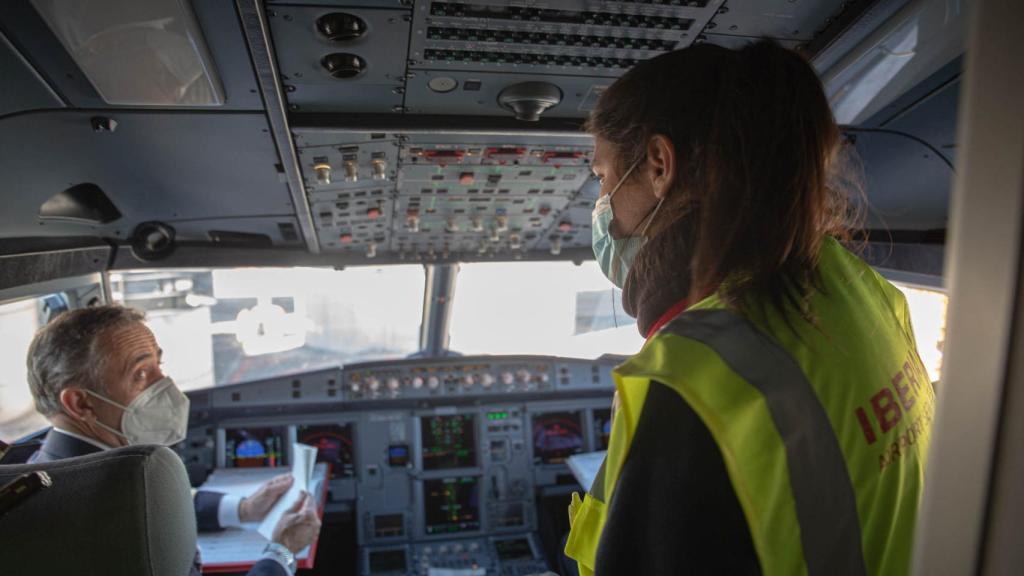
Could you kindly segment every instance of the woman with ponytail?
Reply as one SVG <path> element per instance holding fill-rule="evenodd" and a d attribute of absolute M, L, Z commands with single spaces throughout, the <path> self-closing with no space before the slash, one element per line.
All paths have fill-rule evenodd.
<path fill-rule="evenodd" d="M 710 45 L 697 45 L 638 64 L 603 93 L 586 126 L 595 139 L 594 173 L 603 183 L 594 213 L 594 255 L 610 280 L 623 288 L 624 308 L 635 316 L 647 341 L 642 351 L 615 370 L 617 404 L 607 458 L 589 493 L 572 499 L 567 554 L 584 574 L 908 574 L 915 518 L 922 488 L 934 396 L 916 347 L 903 294 L 845 247 L 856 224 L 857 203 L 837 187 L 841 139 L 818 77 L 803 57 L 768 41 L 736 51 Z"/>

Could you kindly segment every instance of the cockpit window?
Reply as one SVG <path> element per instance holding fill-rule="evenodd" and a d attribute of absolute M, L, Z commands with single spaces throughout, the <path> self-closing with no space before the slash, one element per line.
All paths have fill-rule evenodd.
<path fill-rule="evenodd" d="M 66 302 L 60 294 L 36 298 L 29 298 L 0 305 L 0 340 L 3 344 L 0 348 L 0 440 L 10 442 L 46 426 L 48 422 L 36 411 L 27 380 L 26 360 L 28 348 L 37 330 L 45 324 L 48 318 L 66 307 Z"/>
<path fill-rule="evenodd" d="M 906 295 L 919 354 L 928 372 L 932 382 L 938 382 L 941 376 L 942 360 L 945 337 L 946 319 L 948 296 L 943 292 L 904 285 L 895 284 Z"/>
<path fill-rule="evenodd" d="M 604 354 L 635 354 L 644 343 L 634 320 L 625 314 L 621 307 L 621 295 L 604 276 L 595 262 L 589 261 L 579 265 L 563 261 L 557 262 L 484 263 L 463 264 L 459 273 L 452 314 L 450 349 L 465 354 L 534 354 L 586 358 L 595 358 Z"/>
<path fill-rule="evenodd" d="M 335 270 L 302 268 L 280 269 L 256 268 L 201 270 L 163 270 L 114 273 L 110 275 L 114 300 L 146 311 L 148 324 L 164 351 L 164 372 L 174 378 L 180 387 L 187 390 L 261 379 L 363 361 L 404 357 L 418 350 L 425 273 L 419 265 Z"/>

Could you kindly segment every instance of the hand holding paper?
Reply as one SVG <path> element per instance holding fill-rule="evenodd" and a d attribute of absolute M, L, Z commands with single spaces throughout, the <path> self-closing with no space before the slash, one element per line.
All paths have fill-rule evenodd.
<path fill-rule="evenodd" d="M 303 492 L 299 500 L 290 508 L 284 514 L 274 529 L 271 541 L 281 544 L 294 553 L 298 553 L 309 545 L 319 532 L 321 523 L 317 515 L 313 497 L 307 492 Z"/>
<path fill-rule="evenodd" d="M 248 523 L 261 522 L 275 505 L 288 490 L 294 482 L 294 478 L 291 473 L 279 475 L 264 483 L 254 492 L 242 500 L 239 506 L 239 518 L 242 523 Z"/>
<path fill-rule="evenodd" d="M 314 467 L 316 463 L 317 449 L 303 444 L 295 443 L 292 450 L 292 472 L 293 482 L 285 495 L 277 500 L 260 524 L 258 532 L 272 542 L 276 526 L 290 509 L 295 507 L 302 494 L 309 492 Z M 317 520 L 317 528 L 319 528 L 319 520 Z M 316 518 L 315 511 L 312 518 Z M 296 511 L 302 509 L 297 507 Z"/>

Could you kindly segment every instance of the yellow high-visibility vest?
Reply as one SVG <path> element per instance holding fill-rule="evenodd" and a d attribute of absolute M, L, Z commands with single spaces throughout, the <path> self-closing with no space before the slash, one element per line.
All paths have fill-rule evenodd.
<path fill-rule="evenodd" d="M 746 520 L 763 575 L 908 574 L 910 567 L 913 533 L 923 485 L 935 395 L 917 351 L 904 294 L 830 237 L 822 246 L 819 269 L 823 288 L 810 299 L 815 324 L 791 317 L 789 323 L 769 307 L 758 317 L 744 317 L 728 310 L 716 296 L 709 297 L 668 323 L 633 357 L 613 371 L 621 405 L 614 418 L 607 458 L 591 490 L 582 500 L 575 493 L 570 507 L 571 532 L 564 552 L 579 563 L 581 576 L 593 574 L 599 541 L 619 475 L 628 455 L 651 381 L 659 382 L 676 391 L 701 419 L 716 442 Z"/>

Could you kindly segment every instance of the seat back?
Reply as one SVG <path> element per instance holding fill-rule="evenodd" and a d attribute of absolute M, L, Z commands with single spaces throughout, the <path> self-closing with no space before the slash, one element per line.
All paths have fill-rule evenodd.
<path fill-rule="evenodd" d="M 0 573 L 7 575 L 89 574 L 145 576 L 187 576 L 196 552 L 196 525 L 190 487 L 184 467 L 178 456 L 168 448 L 157 446 L 132 446 L 65 460 L 32 464 L 0 466 L 0 486 L 27 472 L 44 471 L 52 478 L 52 485 L 24 501 L 0 519 Z"/>

